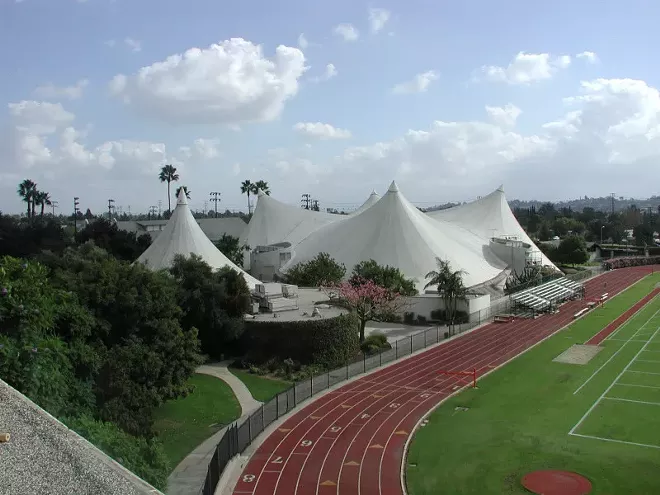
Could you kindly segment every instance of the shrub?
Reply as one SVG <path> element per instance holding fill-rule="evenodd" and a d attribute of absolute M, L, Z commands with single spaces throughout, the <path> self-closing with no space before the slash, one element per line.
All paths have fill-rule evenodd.
<path fill-rule="evenodd" d="M 130 435 L 121 430 L 118 426 L 110 422 L 97 421 L 91 417 L 85 415 L 77 417 L 66 417 L 61 419 L 65 424 L 128 469 L 157 488 L 161 489 L 165 488 L 169 471 L 169 464 L 161 446 L 156 439 L 148 440 L 144 438 Z"/>
<path fill-rule="evenodd" d="M 390 349 L 392 348 L 384 334 L 377 332 L 375 332 L 365 338 L 365 339 L 360 346 L 360 350 L 365 354 L 369 355 L 376 354 L 379 352 Z"/>
<path fill-rule="evenodd" d="M 354 315 L 349 314 L 325 319 L 312 319 L 300 321 L 282 321 L 275 319 L 271 321 L 246 321 L 241 346 L 246 352 L 245 361 L 256 364 L 262 364 L 273 358 L 281 361 L 288 359 L 299 362 L 304 365 L 317 364 L 327 368 L 332 368 L 343 365 L 356 355 L 359 350 L 357 328 L 357 322 Z"/>
<path fill-rule="evenodd" d="M 443 309 L 437 309 L 430 312 L 431 320 L 439 321 L 445 323 L 447 322 L 447 312 Z M 469 322 L 469 314 L 465 311 L 457 310 L 454 317 L 454 324 L 463 324 Z"/>
<path fill-rule="evenodd" d="M 287 283 L 297 285 L 303 287 L 319 287 L 327 284 L 338 283 L 343 279 L 346 272 L 346 267 L 342 264 L 338 263 L 326 253 L 322 252 L 310 261 L 296 264 L 289 269 L 285 278 Z"/>
<path fill-rule="evenodd" d="M 390 266 L 382 266 L 372 259 L 358 263 L 353 269 L 349 282 L 355 285 L 360 285 L 364 280 L 369 280 L 373 282 L 377 285 L 398 293 L 403 296 L 414 296 L 418 293 L 412 280 L 406 279 L 404 275 L 398 268 Z"/>
<path fill-rule="evenodd" d="M 638 266 L 657 264 L 660 264 L 660 256 L 655 256 L 643 257 L 626 257 L 610 259 L 603 262 L 603 267 L 607 270 L 629 267 Z"/>

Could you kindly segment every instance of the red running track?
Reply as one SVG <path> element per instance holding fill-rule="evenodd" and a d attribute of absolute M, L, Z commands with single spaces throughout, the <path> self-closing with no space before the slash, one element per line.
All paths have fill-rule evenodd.
<path fill-rule="evenodd" d="M 407 439 L 419 421 L 435 406 L 465 384 L 455 377 L 438 375 L 439 370 L 459 371 L 477 369 L 478 377 L 511 359 L 568 324 L 584 301 L 573 301 L 562 306 L 559 313 L 510 323 L 488 324 L 462 336 L 376 371 L 325 394 L 291 416 L 266 438 L 249 461 L 234 489 L 234 495 L 329 495 L 402 495 L 401 469 Z M 610 294 L 614 295 L 649 273 L 651 267 L 635 267 L 611 271 L 585 283 L 586 297 L 600 295 L 605 282 Z"/>
<path fill-rule="evenodd" d="M 584 345 L 598 345 L 614 332 L 618 328 L 631 318 L 636 313 L 656 296 L 660 292 L 660 288 L 655 288 L 652 292 L 633 305 L 633 306 L 609 324 L 602 330 L 588 340 Z"/>

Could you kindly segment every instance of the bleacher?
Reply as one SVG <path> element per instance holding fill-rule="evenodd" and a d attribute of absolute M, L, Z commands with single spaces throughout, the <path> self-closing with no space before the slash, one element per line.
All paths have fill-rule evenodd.
<path fill-rule="evenodd" d="M 518 310 L 523 309 L 531 310 L 535 313 L 548 312 L 553 310 L 558 305 L 565 301 L 584 296 L 584 288 L 580 283 L 564 278 L 558 278 L 531 288 L 512 294 L 511 299 L 513 307 Z"/>

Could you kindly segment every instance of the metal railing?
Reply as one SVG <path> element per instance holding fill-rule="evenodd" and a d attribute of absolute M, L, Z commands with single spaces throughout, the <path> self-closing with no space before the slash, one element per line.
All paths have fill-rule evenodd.
<path fill-rule="evenodd" d="M 488 308 L 470 314 L 467 323 L 453 325 L 451 328 L 444 326 L 429 327 L 422 331 L 396 341 L 391 348 L 372 355 L 361 354 L 358 358 L 339 368 L 319 374 L 296 382 L 289 388 L 262 405 L 241 423 L 234 423 L 228 427 L 218 444 L 207 471 L 207 475 L 201 493 L 203 495 L 213 495 L 222 474 L 228 462 L 236 455 L 243 453 L 246 449 L 263 430 L 280 418 L 311 397 L 355 376 L 363 374 L 442 341 L 450 336 L 459 334 L 476 327 L 490 320 L 497 314 L 509 311 L 511 302 L 507 296 L 496 301 Z"/>

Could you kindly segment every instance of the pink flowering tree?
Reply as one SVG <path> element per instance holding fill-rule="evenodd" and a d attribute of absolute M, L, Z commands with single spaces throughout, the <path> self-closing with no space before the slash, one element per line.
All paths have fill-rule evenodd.
<path fill-rule="evenodd" d="M 365 341 L 365 328 L 368 321 L 384 321 L 390 319 L 406 306 L 406 301 L 399 293 L 378 285 L 371 280 L 359 279 L 352 279 L 352 282 L 345 282 L 324 287 L 326 294 L 333 300 L 343 303 L 355 313 L 359 321 L 359 328 L 360 342 Z"/>

